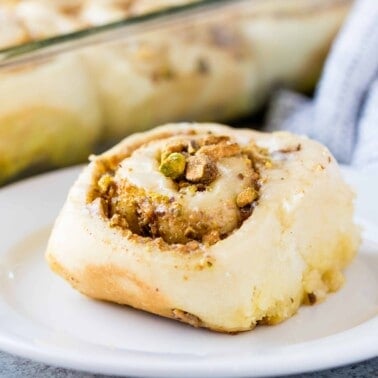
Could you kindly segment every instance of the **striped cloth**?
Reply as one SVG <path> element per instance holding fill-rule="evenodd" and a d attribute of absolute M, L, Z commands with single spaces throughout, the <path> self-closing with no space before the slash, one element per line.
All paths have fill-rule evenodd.
<path fill-rule="evenodd" d="M 349 16 L 335 41 L 327 60 L 319 83 L 313 99 L 308 99 L 298 94 L 282 90 L 276 93 L 272 100 L 265 127 L 266 131 L 287 130 L 295 133 L 304 134 L 325 144 L 332 152 L 339 162 L 359 167 L 378 166 L 378 0 L 356 0 Z"/>

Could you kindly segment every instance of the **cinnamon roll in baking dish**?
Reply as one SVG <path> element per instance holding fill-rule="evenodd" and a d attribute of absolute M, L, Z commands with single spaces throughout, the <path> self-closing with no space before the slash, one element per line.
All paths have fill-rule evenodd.
<path fill-rule="evenodd" d="M 353 194 L 342 179 L 336 162 L 327 149 L 314 141 L 287 133 L 266 134 L 250 130 L 235 129 L 215 124 L 179 124 L 160 127 L 148 132 L 130 136 L 106 153 L 92 158 L 70 191 L 66 203 L 53 228 L 46 255 L 50 267 L 82 293 L 93 298 L 119 303 L 185 322 L 197 327 L 206 327 L 216 331 L 233 332 L 252 329 L 259 323 L 274 324 L 292 316 L 303 303 L 313 303 L 323 300 L 327 294 L 340 288 L 343 282 L 342 270 L 354 257 L 359 241 L 359 232 L 353 221 Z"/>
<path fill-rule="evenodd" d="M 140 132 L 159 124 L 178 121 L 228 121 L 247 116 L 265 103 L 272 89 L 279 85 L 304 91 L 311 89 L 315 83 L 330 45 L 351 6 L 352 0 L 265 0 L 238 2 L 220 5 L 218 9 L 197 12 L 170 25 L 162 23 L 158 29 L 149 31 L 140 25 L 136 33 L 121 33 L 121 25 L 116 37 L 103 43 L 98 29 L 99 42 L 87 47 L 87 37 L 78 35 L 34 45 L 43 53 L 45 44 L 58 51 L 64 46 L 65 53 L 37 58 L 27 52 L 31 46 L 24 46 L 20 51 L 3 53 L 2 58 L 8 57 L 0 70 L 0 186 L 13 178 L 39 170 L 80 162 L 89 153 L 103 148 L 103 143 L 113 143 L 136 131 Z M 0 49 L 59 35 L 181 4 L 195 2 L 191 0 L 2 0 L 0 4 Z M 7 59 L 11 57 L 22 58 L 19 63 Z"/>

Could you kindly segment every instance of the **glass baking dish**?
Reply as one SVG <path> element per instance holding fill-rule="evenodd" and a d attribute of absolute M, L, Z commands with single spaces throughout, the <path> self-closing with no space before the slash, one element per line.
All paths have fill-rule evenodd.
<path fill-rule="evenodd" d="M 329 47 L 350 7 L 352 0 L 205 0 L 174 7 L 71 33 L 7 48 L 0 51 L 0 184 L 27 174 L 84 161 L 90 153 L 95 152 L 131 133 L 169 122 L 184 121 L 228 121 L 249 115 L 261 107 L 266 101 L 273 87 L 284 86 L 303 91 L 311 90 L 316 82 Z"/>

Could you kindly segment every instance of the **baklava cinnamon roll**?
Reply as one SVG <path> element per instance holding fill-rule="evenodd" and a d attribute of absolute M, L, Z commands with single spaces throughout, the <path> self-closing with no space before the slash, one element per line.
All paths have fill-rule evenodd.
<path fill-rule="evenodd" d="M 250 130 L 235 129 L 215 124 L 178 124 L 160 127 L 148 132 L 132 135 L 104 154 L 94 157 L 74 185 L 52 231 L 46 254 L 51 269 L 70 282 L 73 287 L 89 297 L 124 304 L 200 327 L 225 332 L 234 332 L 252 329 L 259 323 L 274 324 L 292 316 L 303 303 L 311 304 L 323 300 L 327 294 L 340 288 L 343 282 L 342 269 L 354 258 L 359 242 L 359 232 L 353 221 L 353 193 L 342 179 L 336 162 L 327 149 L 314 141 L 287 133 L 266 134 Z"/>

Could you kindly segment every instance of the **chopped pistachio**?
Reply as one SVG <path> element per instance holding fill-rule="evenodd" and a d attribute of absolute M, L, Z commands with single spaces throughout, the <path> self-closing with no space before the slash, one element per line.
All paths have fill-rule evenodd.
<path fill-rule="evenodd" d="M 226 142 L 222 141 L 217 144 L 204 145 L 198 150 L 198 154 L 206 155 L 207 156 L 213 159 L 218 160 L 225 157 L 229 157 L 237 155 L 242 152 L 242 151 L 240 147 L 237 143 Z"/>
<path fill-rule="evenodd" d="M 167 177 L 171 177 L 169 178 L 175 179 L 183 175 L 185 171 L 186 163 L 186 159 L 184 155 L 180 153 L 175 152 L 170 154 L 161 162 L 161 163 L 159 168 L 160 172 L 164 174 Z"/>
<path fill-rule="evenodd" d="M 195 155 L 197 156 L 192 156 L 188 158 L 188 164 L 187 164 L 185 176 L 188 181 L 196 183 L 210 183 L 216 179 L 218 172 L 217 167 L 214 161 L 205 155 Z"/>
<path fill-rule="evenodd" d="M 237 206 L 241 208 L 251 204 L 257 197 L 257 192 L 252 188 L 250 187 L 243 190 L 243 191 L 239 193 L 236 199 Z"/>

